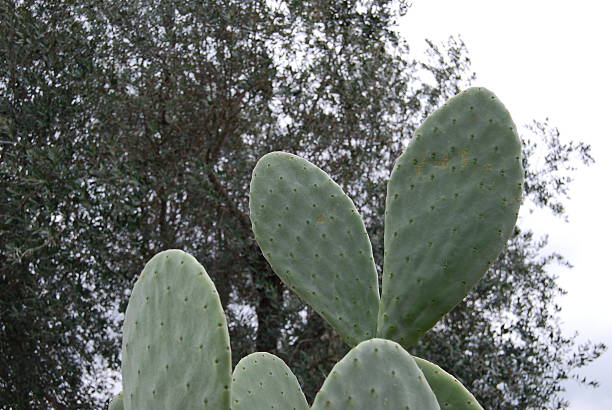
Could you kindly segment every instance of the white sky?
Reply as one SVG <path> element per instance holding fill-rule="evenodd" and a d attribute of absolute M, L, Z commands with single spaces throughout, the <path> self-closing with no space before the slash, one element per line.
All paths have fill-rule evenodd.
<path fill-rule="evenodd" d="M 561 298 L 563 327 L 569 336 L 578 330 L 580 341 L 604 342 L 612 348 L 612 279 L 608 253 L 609 234 L 612 230 L 609 182 L 612 166 L 606 155 L 612 151 L 610 126 L 607 120 L 611 106 L 607 99 L 612 95 L 612 22 L 612 2 L 604 0 L 512 0 L 415 0 L 399 26 L 415 52 L 425 49 L 424 37 L 440 42 L 452 35 L 460 35 L 466 44 L 478 79 L 474 85 L 485 86 L 498 95 L 508 108 L 518 126 L 536 119 L 550 118 L 550 124 L 558 127 L 563 138 L 590 143 L 596 163 L 575 173 L 575 178 L 567 205 L 569 224 L 544 214 L 528 217 L 523 224 L 538 233 L 550 235 L 550 250 L 560 252 L 572 262 L 574 269 L 554 268 L 568 294 Z M 576 383 L 568 383 L 566 396 L 571 402 L 571 410 L 612 409 L 612 349 L 581 372 L 600 381 L 600 388 L 577 387 Z"/>

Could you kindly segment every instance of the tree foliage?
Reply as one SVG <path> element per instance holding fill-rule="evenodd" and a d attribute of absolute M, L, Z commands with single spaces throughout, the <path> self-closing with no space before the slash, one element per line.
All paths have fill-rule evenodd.
<path fill-rule="evenodd" d="M 381 262 L 385 190 L 392 163 L 407 144 L 414 129 L 436 107 L 474 80 L 463 42 L 452 39 L 446 45 L 431 44 L 427 61 L 416 61 L 392 27 L 404 4 L 385 0 L 240 1 L 234 0 L 45 1 L 0 1 L 0 135 L 0 398 L 12 409 L 96 407 L 109 398 L 109 370 L 119 369 L 120 321 L 133 283 L 147 260 L 161 249 L 180 248 L 198 257 L 216 283 L 228 316 L 234 361 L 257 349 L 272 352 L 286 360 L 299 378 L 309 399 L 347 348 L 332 330 L 275 277 L 255 244 L 247 214 L 250 173 L 259 156 L 280 149 L 299 154 L 321 166 L 349 193 L 364 216 L 377 261 Z M 578 346 L 560 333 L 555 297 L 562 292 L 547 266 L 564 258 L 543 253 L 544 242 L 520 225 L 503 254 L 475 290 L 415 347 L 414 353 L 432 360 L 461 378 L 487 409 L 564 407 L 560 382 L 600 355 L 603 346 Z M 561 143 L 557 131 L 544 121 L 524 130 L 527 201 L 562 216 L 570 164 L 591 161 L 587 146 Z M 545 150 L 545 162 L 533 160 Z"/>

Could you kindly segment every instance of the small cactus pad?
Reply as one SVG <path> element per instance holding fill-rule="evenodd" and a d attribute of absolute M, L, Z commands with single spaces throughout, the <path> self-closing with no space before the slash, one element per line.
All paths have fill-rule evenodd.
<path fill-rule="evenodd" d="M 113 398 L 109 404 L 108 410 L 124 410 L 123 401 L 123 397 L 121 393 L 118 394 L 118 395 Z"/>
<path fill-rule="evenodd" d="M 377 339 L 372 339 L 361 343 L 350 351 L 331 371 L 314 401 L 312 410 L 324 410 L 328 409 L 341 410 L 385 410 L 389 409 L 440 410 L 439 405 L 421 370 L 417 366 L 413 358 L 398 344 L 389 340 Z"/>
<path fill-rule="evenodd" d="M 384 244 L 385 250 L 381 300 L 377 336 L 394 340 L 407 347 L 412 345 L 446 313 L 462 300 L 500 253 L 515 224 L 521 199 L 523 172 L 521 164 L 520 142 L 513 121 L 502 103 L 487 89 L 473 88 L 460 93 L 431 115 L 416 132 L 414 139 L 396 162 L 389 181 L 386 204 Z"/>
<path fill-rule="evenodd" d="M 428 383 L 435 394 L 441 409 L 450 410 L 483 410 L 483 409 L 472 394 L 454 377 L 436 365 L 430 362 L 420 358 L 414 357 L 416 363 L 422 371 L 426 378 Z"/>
<path fill-rule="evenodd" d="M 126 410 L 184 409 L 213 410 L 230 410 L 231 356 L 228 331 L 225 316 L 215 286 L 201 265 L 191 256 L 179 250 L 168 250 L 158 254 L 149 261 L 134 286 L 125 315 L 123 330 L 122 357 L 122 370 L 124 403 Z"/>
<path fill-rule="evenodd" d="M 291 154 L 273 151 L 259 160 L 253 172 L 250 191 L 250 215 L 256 239 L 265 257 L 278 276 L 329 323 L 350 346 L 375 336 L 379 299 L 377 275 L 370 242 L 362 220 L 352 201 L 326 173 L 306 160 Z"/>
<path fill-rule="evenodd" d="M 284 362 L 273 354 L 257 352 L 247 356 L 240 360 L 234 371 L 232 385 L 232 410 L 268 410 L 272 409 L 285 410 L 308 410 L 308 404 L 296 377 Z"/>

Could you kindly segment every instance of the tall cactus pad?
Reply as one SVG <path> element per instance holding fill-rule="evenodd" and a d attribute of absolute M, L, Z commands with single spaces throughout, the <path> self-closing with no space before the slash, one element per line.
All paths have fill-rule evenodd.
<path fill-rule="evenodd" d="M 426 378 L 428 383 L 435 394 L 441 409 L 450 410 L 483 410 L 483 409 L 472 394 L 454 377 L 436 365 L 421 358 L 414 357 L 417 364 L 422 371 Z"/>
<path fill-rule="evenodd" d="M 272 409 L 303 410 L 308 410 L 308 404 L 296 377 L 284 362 L 279 358 L 271 354 L 258 352 L 247 356 L 240 360 L 234 371 L 232 385 L 232 410 L 268 410 Z"/>
<path fill-rule="evenodd" d="M 108 410 L 124 410 L 123 399 L 123 397 L 121 393 L 119 394 L 113 398 L 109 404 Z"/>
<path fill-rule="evenodd" d="M 225 316 L 215 286 L 201 265 L 191 256 L 179 250 L 170 250 L 159 253 L 148 262 L 134 287 L 126 312 L 123 330 L 122 367 L 124 403 L 126 410 L 187 409 L 230 410 L 231 356 L 228 331 Z"/>
<path fill-rule="evenodd" d="M 332 370 L 314 400 L 312 410 L 364 410 L 410 409 L 417 410 L 440 410 L 439 405 L 423 374 L 416 364 L 413 358 L 398 344 L 391 341 L 379 339 L 372 339 L 361 343 L 350 351 Z"/>
<path fill-rule="evenodd" d="M 521 164 L 520 143 L 515 126 L 507 110 L 490 91 L 479 88 L 467 90 L 451 99 L 441 108 L 432 114 L 416 132 L 415 138 L 396 162 L 388 185 L 384 238 L 385 254 L 381 304 L 378 322 L 378 336 L 397 341 L 405 347 L 412 345 L 446 313 L 462 300 L 499 254 L 513 229 L 521 200 L 523 171 Z"/>
<path fill-rule="evenodd" d="M 353 203 L 327 174 L 306 160 L 288 153 L 276 152 L 265 155 L 259 160 L 253 172 L 250 193 L 250 215 L 256 239 L 264 255 L 278 276 L 305 301 L 327 320 L 348 344 L 353 345 L 375 336 L 379 297 L 377 275 L 373 259 L 371 245 L 362 220 Z"/>

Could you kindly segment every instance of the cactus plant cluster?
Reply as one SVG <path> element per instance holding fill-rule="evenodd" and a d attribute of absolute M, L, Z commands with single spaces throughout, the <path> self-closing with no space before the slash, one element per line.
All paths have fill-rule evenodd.
<path fill-rule="evenodd" d="M 338 332 L 353 349 L 332 369 L 310 407 L 295 376 L 281 359 L 269 353 L 257 352 L 241 359 L 232 374 L 229 339 L 226 321 L 217 292 L 205 269 L 191 256 L 179 250 L 162 251 L 149 262 L 135 284 L 125 316 L 122 355 L 123 392 L 111 402 L 110 409 L 308 410 L 342 409 L 482 409 L 473 396 L 455 378 L 431 362 L 410 355 L 406 350 L 467 294 L 502 249 L 515 224 L 521 199 L 523 170 L 521 164 L 519 139 L 509 113 L 493 94 L 484 88 L 473 88 L 452 98 L 425 121 L 404 153 L 397 160 L 390 177 L 386 202 L 382 294 L 379 290 L 377 271 L 365 226 L 352 201 L 326 173 L 304 159 L 288 153 L 273 152 L 261 158 L 253 171 L 250 194 L 250 215 L 256 240 L 275 273 Z"/>

